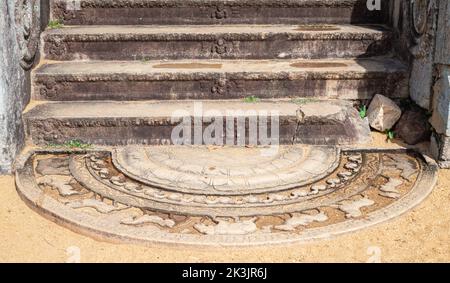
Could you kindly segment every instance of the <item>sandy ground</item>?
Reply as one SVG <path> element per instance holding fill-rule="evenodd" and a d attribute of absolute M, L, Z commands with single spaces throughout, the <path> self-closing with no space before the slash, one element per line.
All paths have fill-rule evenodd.
<path fill-rule="evenodd" d="M 71 231 L 45 219 L 27 207 L 20 199 L 15 191 L 13 177 L 0 175 L 0 262 L 71 262 L 75 261 L 88 262 L 380 262 L 450 262 L 450 180 L 450 170 L 440 170 L 438 183 L 431 195 L 421 204 L 410 212 L 393 220 L 363 230 L 329 239 L 303 244 L 249 248 L 206 248 L 159 246 L 145 246 L 121 244 L 98 241 Z M 384 141 L 382 136 L 376 136 L 375 143 L 383 145 Z M 393 147 L 393 143 L 385 146 Z"/>

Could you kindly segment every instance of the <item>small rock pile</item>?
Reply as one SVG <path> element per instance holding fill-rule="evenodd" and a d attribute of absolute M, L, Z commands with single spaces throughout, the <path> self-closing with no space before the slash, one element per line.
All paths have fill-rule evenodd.
<path fill-rule="evenodd" d="M 380 94 L 376 94 L 370 104 L 367 112 L 367 116 L 370 126 L 377 131 L 384 132 L 391 130 L 395 131 L 396 135 L 408 144 L 413 145 L 430 139 L 431 131 L 427 116 L 422 109 L 416 106 L 409 106 L 402 115 L 402 109 L 392 100 Z"/>

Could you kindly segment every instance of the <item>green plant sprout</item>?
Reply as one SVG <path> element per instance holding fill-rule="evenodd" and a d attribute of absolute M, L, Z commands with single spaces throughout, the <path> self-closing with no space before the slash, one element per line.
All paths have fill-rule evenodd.
<path fill-rule="evenodd" d="M 86 149 L 92 147 L 92 145 L 91 144 L 83 143 L 82 141 L 78 140 L 71 140 L 61 144 L 54 144 L 52 143 L 47 145 L 50 147 L 60 147 L 74 149 Z"/>
<path fill-rule="evenodd" d="M 252 95 L 253 96 L 249 96 L 244 98 L 244 102 L 249 103 L 255 103 L 260 101 L 260 99 L 259 98 Z"/>
<path fill-rule="evenodd" d="M 360 106 L 359 110 L 359 114 L 362 119 L 366 118 L 367 116 L 367 109 L 366 105 L 361 105 L 363 106 Z"/>
<path fill-rule="evenodd" d="M 298 99 L 293 99 L 292 102 L 297 104 L 302 105 L 310 103 L 313 103 L 319 101 L 318 99 L 310 98 L 296 98 Z"/>
<path fill-rule="evenodd" d="M 386 135 L 388 141 L 392 141 L 395 137 L 395 132 L 391 129 L 385 131 Z"/>
<path fill-rule="evenodd" d="M 48 26 L 48 28 L 53 29 L 62 28 L 64 26 L 62 22 L 60 20 L 56 19 L 57 20 L 53 20 L 49 21 Z"/>

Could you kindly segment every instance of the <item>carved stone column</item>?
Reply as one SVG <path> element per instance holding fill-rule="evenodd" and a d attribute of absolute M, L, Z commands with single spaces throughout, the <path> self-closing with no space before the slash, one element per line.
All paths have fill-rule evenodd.
<path fill-rule="evenodd" d="M 435 38 L 436 8 L 436 0 L 409 0 L 408 6 L 409 12 L 408 18 L 409 18 L 410 45 L 409 49 L 412 56 L 412 61 L 410 83 L 410 94 L 412 99 L 420 106 L 430 111 L 432 93 L 431 92 L 433 81 L 433 54 Z"/>

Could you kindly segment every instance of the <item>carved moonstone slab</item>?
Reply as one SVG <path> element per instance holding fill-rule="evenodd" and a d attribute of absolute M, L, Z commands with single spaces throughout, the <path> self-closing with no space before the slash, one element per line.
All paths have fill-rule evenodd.
<path fill-rule="evenodd" d="M 335 170 L 339 162 L 339 149 L 332 147 L 313 147 L 300 145 L 280 146 L 279 151 L 269 157 L 264 154 L 264 148 L 250 148 L 228 147 L 213 148 L 209 147 L 164 146 L 154 147 L 130 147 L 115 149 L 113 156 L 114 165 L 122 172 L 132 178 L 149 185 L 175 191 L 217 194 L 241 193 L 241 194 L 289 189 L 313 182 L 326 176 Z"/>
<path fill-rule="evenodd" d="M 240 191 L 226 191 L 228 195 L 209 187 L 188 193 L 159 188 L 134 180 L 113 166 L 111 150 L 94 150 L 74 152 L 56 150 L 35 151 L 20 159 L 16 176 L 17 191 L 26 203 L 40 213 L 63 225 L 92 236 L 99 236 L 127 242 L 151 244 L 158 243 L 170 244 L 238 246 L 277 244 L 308 241 L 332 236 L 365 228 L 402 214 L 422 201 L 430 192 L 436 181 L 437 165 L 432 161 L 414 152 L 373 150 L 345 150 L 337 153 L 338 166 L 325 176 L 301 186 L 285 190 L 244 194 Z M 260 149 L 211 148 L 176 150 L 162 147 L 140 148 L 145 153 L 158 156 L 159 168 L 180 173 L 190 172 L 198 179 L 202 179 L 208 167 L 217 166 L 205 176 L 211 178 L 226 175 L 234 178 L 249 177 L 260 172 L 249 173 L 255 169 L 281 172 L 300 160 L 297 170 L 308 168 L 310 174 L 315 167 L 304 166 L 308 160 L 325 160 L 320 154 L 325 148 L 307 148 L 293 146 L 281 149 L 276 156 L 259 156 L 256 152 Z M 56 175 L 43 175 L 40 168 L 58 159 L 62 165 L 65 158 L 69 163 L 70 175 L 63 171 Z M 283 187 L 278 184 L 273 190 Z M 163 158 L 168 152 L 169 158 Z"/>

